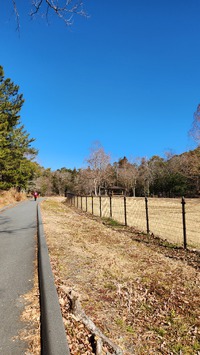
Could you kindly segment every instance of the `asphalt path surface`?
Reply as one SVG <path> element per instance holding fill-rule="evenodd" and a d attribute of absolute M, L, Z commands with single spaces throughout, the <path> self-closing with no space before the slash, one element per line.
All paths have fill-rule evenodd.
<path fill-rule="evenodd" d="M 0 355 L 17 355 L 25 354 L 27 347 L 27 343 L 15 338 L 27 325 L 20 320 L 20 316 L 24 309 L 25 304 L 23 299 L 23 295 L 30 291 L 33 286 L 35 253 L 36 247 L 36 210 L 37 202 L 31 200 L 20 203 L 14 207 L 10 207 L 0 211 Z"/>

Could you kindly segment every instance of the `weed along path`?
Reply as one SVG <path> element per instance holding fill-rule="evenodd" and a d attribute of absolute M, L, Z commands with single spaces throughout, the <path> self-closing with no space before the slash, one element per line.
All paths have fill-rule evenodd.
<path fill-rule="evenodd" d="M 114 226 L 108 225 L 108 221 L 90 215 L 68 206 L 61 200 L 51 198 L 42 203 L 42 214 L 44 226 L 52 267 L 54 274 L 71 354 L 95 354 L 91 346 L 92 330 L 86 329 L 86 315 L 101 332 L 122 350 L 124 355 L 162 354 L 167 355 L 171 354 L 196 355 L 200 354 L 200 283 L 198 257 L 183 250 L 173 250 L 149 243 L 138 234 L 128 231 L 122 226 Z M 80 303 L 75 311 L 70 309 L 68 299 L 72 297 L 73 293 Z M 101 354 L 116 353 L 111 351 L 108 343 L 103 345 Z M 81 312 L 76 311 L 81 304 Z"/>
<path fill-rule="evenodd" d="M 36 202 L 32 200 L 23 202 L 13 207 L 0 212 L 0 317 L 1 321 L 0 330 L 0 354 L 4 355 L 19 355 L 24 354 L 27 347 L 27 343 L 19 338 L 19 334 L 23 329 L 27 327 L 27 323 L 24 323 L 20 318 L 25 306 L 25 301 L 23 297 L 26 294 L 33 288 L 34 270 L 34 263 L 36 256 Z"/>

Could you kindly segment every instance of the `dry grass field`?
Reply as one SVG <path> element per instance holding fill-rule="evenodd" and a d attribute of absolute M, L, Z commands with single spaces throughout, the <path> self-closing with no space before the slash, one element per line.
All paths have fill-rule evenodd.
<path fill-rule="evenodd" d="M 148 198 L 149 226 L 151 233 L 163 239 L 166 239 L 170 242 L 179 245 L 183 245 L 183 233 L 182 210 L 181 198 Z M 187 243 L 189 247 L 200 249 L 200 199 L 185 199 Z M 146 219 L 145 200 L 144 198 L 140 198 L 126 197 L 127 222 L 128 226 L 134 227 L 140 231 L 145 232 L 147 231 Z M 124 201 L 122 197 L 112 197 L 112 218 L 120 223 L 124 224 Z M 110 201 L 109 197 L 101 197 L 101 211 L 102 217 L 110 217 Z M 87 197 L 87 207 L 86 204 L 86 198 L 82 197 L 82 210 L 92 213 L 92 197 Z M 100 217 L 100 202 L 99 197 L 93 197 L 93 214 Z M 78 199 L 78 207 L 81 208 L 81 196 Z M 77 197 L 75 201 L 77 207 Z"/>
<path fill-rule="evenodd" d="M 199 257 L 191 252 L 177 249 L 169 249 L 148 243 L 140 238 L 141 236 L 121 226 L 110 226 L 108 220 L 93 216 L 78 209 L 69 206 L 57 199 L 50 198 L 42 203 L 42 213 L 44 228 L 58 292 L 69 344 L 72 355 L 89 355 L 94 353 L 89 344 L 90 333 L 86 332 L 83 324 L 68 312 L 67 303 L 63 290 L 70 288 L 78 295 L 81 305 L 85 312 L 101 330 L 108 337 L 123 350 L 124 355 L 155 355 L 159 354 L 168 355 L 200 355 L 200 310 L 199 306 L 200 292 Z M 106 350 L 101 353 L 106 355 Z"/>

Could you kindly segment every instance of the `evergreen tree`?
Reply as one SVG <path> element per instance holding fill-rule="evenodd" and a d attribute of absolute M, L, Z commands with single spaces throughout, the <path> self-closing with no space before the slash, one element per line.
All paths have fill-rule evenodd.
<path fill-rule="evenodd" d="M 38 152 L 30 146 L 34 139 L 29 139 L 29 135 L 21 124 L 20 121 L 20 111 L 24 102 L 23 95 L 19 93 L 19 86 L 15 85 L 10 79 L 5 79 L 3 68 L 4 67 L 0 66 L 0 189 L 7 189 L 11 187 L 15 187 L 19 189 L 25 188 L 29 180 L 33 177 L 35 165 L 32 161 Z"/>

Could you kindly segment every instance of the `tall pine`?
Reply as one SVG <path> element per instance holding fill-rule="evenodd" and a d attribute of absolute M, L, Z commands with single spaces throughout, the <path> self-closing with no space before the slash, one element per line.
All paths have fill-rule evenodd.
<path fill-rule="evenodd" d="M 24 102 L 23 95 L 19 93 L 19 86 L 15 85 L 9 78 L 7 79 L 4 78 L 4 71 L 2 66 L 0 66 L 0 189 L 8 189 L 15 186 L 17 189 L 26 188 L 29 180 L 33 178 L 35 165 L 32 161 L 38 152 L 30 145 L 35 139 L 30 138 L 20 121 L 20 111 Z"/>

